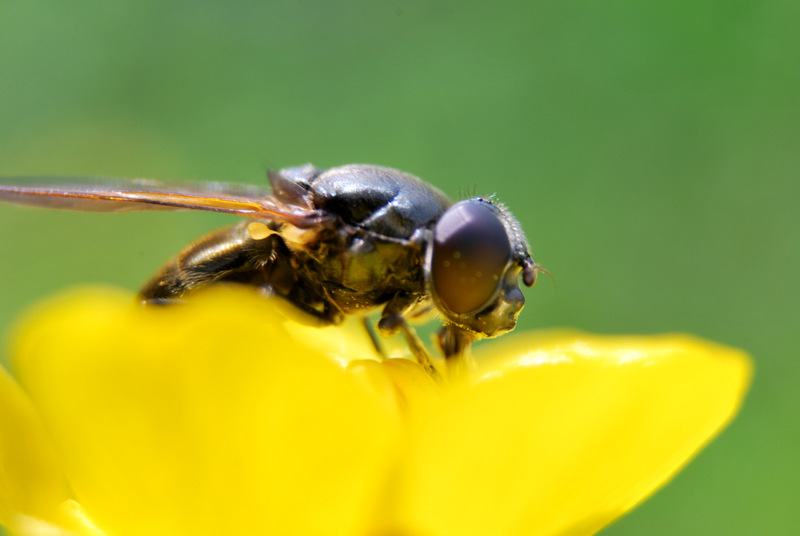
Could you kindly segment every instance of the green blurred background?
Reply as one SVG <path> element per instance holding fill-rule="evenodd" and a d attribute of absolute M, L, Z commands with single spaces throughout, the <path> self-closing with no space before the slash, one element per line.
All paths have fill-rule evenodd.
<path fill-rule="evenodd" d="M 521 328 L 568 326 L 605 333 L 685 331 L 747 349 L 757 359 L 757 377 L 744 410 L 732 426 L 667 487 L 602 535 L 774 535 L 800 532 L 800 438 L 797 340 L 800 209 L 800 60 L 799 4 L 796 0 L 659 2 L 625 0 L 612 2 L 302 1 L 245 2 L 199 1 L 74 2 L 5 0 L 0 5 L 0 175 L 40 174 L 264 181 L 264 170 L 312 162 L 323 168 L 356 161 L 393 166 L 416 174 L 456 197 L 468 192 L 499 195 L 527 229 L 535 257 L 555 275 L 557 288 L 545 281 L 529 293 Z M 1 207 L 0 212 L 0 327 L 4 332 L 20 310 L 59 289 L 82 282 L 106 282 L 134 289 L 188 240 L 231 220 L 211 213 L 91 215 Z"/>

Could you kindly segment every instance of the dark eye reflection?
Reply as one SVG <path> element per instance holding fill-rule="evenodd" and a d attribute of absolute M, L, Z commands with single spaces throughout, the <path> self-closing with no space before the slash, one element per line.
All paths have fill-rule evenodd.
<path fill-rule="evenodd" d="M 432 280 L 435 292 L 442 304 L 453 313 L 463 314 L 481 307 L 491 299 L 502 282 L 503 274 L 511 256 L 510 242 L 505 228 L 495 212 L 481 201 L 470 200 L 453 205 L 439 220 L 435 228 L 432 261 Z"/>

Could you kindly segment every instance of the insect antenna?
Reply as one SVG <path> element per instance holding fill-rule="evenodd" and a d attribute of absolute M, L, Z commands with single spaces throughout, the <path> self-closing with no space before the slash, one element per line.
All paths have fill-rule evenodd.
<path fill-rule="evenodd" d="M 546 274 L 555 288 L 557 288 L 556 280 L 555 279 L 553 275 L 546 269 L 542 266 L 536 263 L 534 263 L 533 269 L 537 274 L 540 272 Z"/>

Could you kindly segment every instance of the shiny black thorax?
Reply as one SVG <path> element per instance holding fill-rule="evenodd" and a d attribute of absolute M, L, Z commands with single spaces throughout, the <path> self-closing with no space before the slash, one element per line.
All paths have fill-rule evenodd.
<path fill-rule="evenodd" d="M 258 286 L 269 292 L 286 298 L 295 305 L 332 323 L 337 323 L 347 315 L 390 303 L 390 313 L 403 314 L 412 309 L 422 311 L 430 307 L 424 274 L 426 247 L 432 227 L 451 203 L 443 193 L 413 176 L 393 169 L 372 166 L 350 165 L 322 171 L 309 165 L 269 174 L 274 196 L 288 205 L 318 210 L 329 216 L 325 223 L 306 229 L 275 221 L 263 222 L 271 232 L 266 238 L 252 232 L 253 223 L 245 222 L 209 235 L 188 247 L 162 269 L 141 291 L 144 298 L 152 300 L 171 300 L 209 282 L 234 281 Z"/>
<path fill-rule="evenodd" d="M 297 182 L 307 187 L 313 206 L 339 218 L 330 229 L 322 231 L 320 238 L 307 244 L 307 249 L 297 251 L 298 269 L 311 281 L 324 285 L 331 300 L 346 314 L 368 309 L 387 302 L 399 293 L 425 294 L 423 268 L 426 240 L 431 227 L 451 203 L 442 193 L 413 176 L 387 168 L 354 165 L 333 169 L 311 177 L 306 181 L 296 177 Z"/>

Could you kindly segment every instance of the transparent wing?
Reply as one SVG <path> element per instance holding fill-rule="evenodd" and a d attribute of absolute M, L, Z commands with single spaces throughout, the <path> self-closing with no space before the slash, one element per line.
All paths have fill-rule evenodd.
<path fill-rule="evenodd" d="M 163 182 L 147 179 L 100 179 L 78 178 L 25 177 L 0 179 L 0 201 L 41 207 L 84 211 L 121 212 L 140 210 L 201 210 L 227 213 L 252 218 L 283 221 L 302 227 L 317 225 L 330 218 L 323 212 L 283 203 L 273 197 L 267 187 L 262 187 L 219 182 L 185 182 L 181 183 Z"/>

